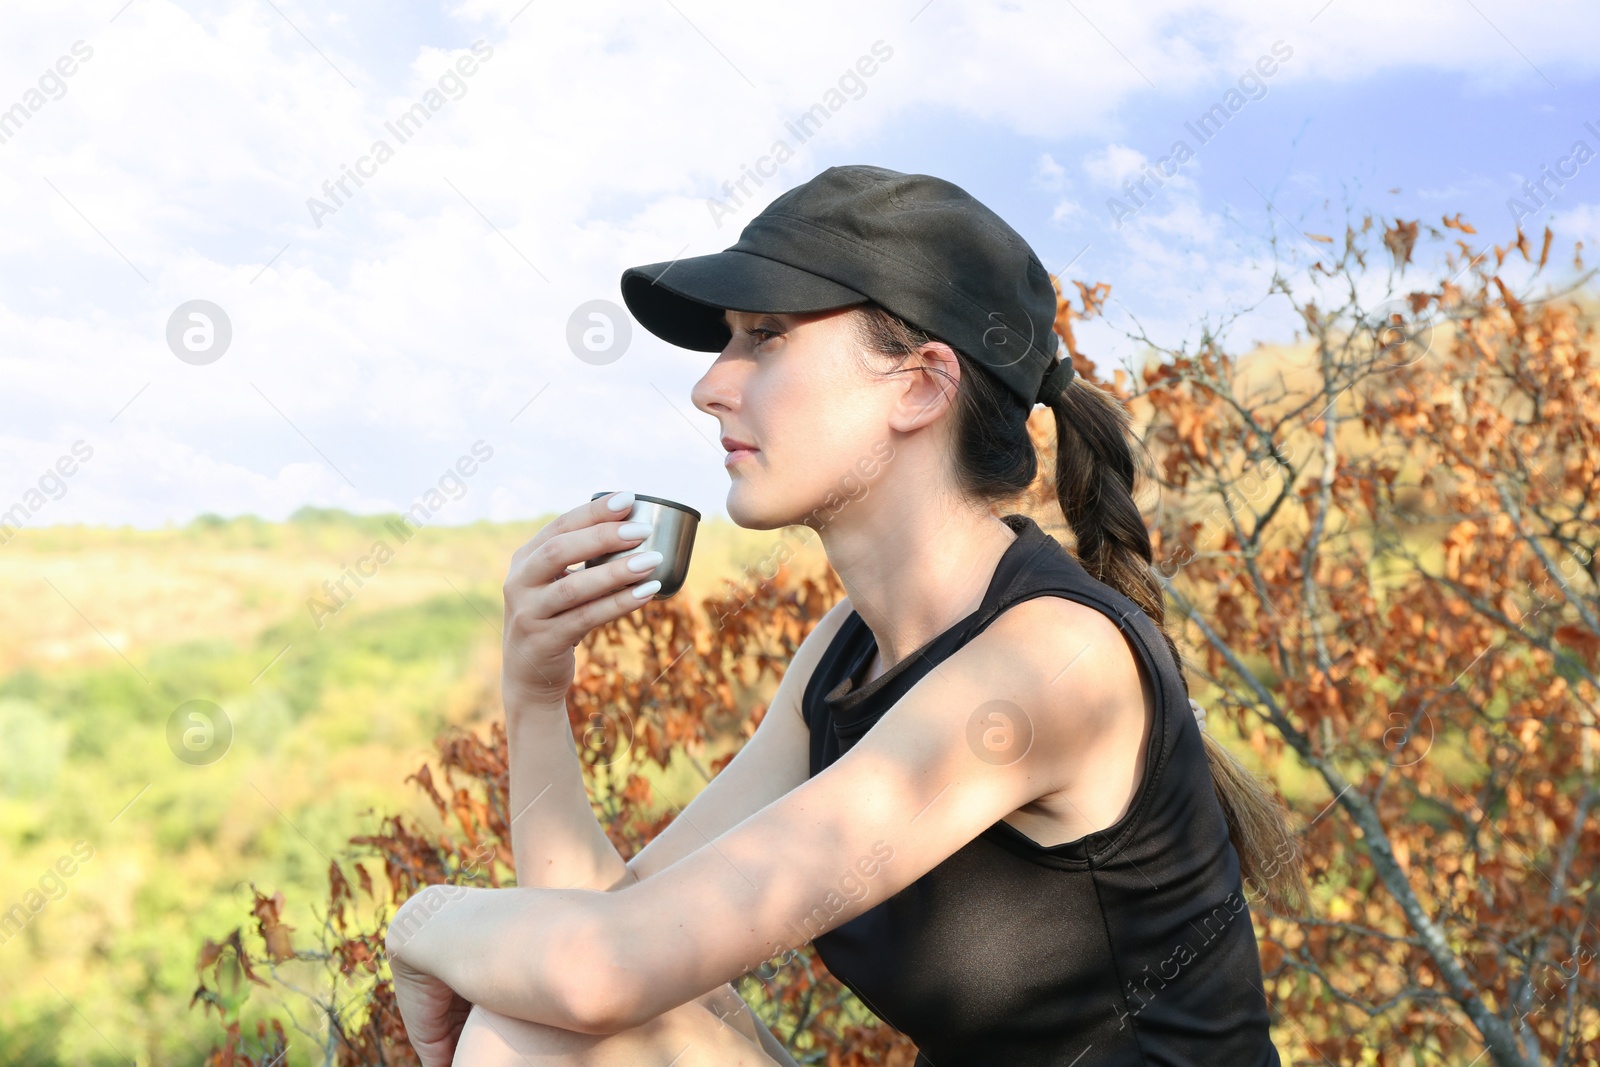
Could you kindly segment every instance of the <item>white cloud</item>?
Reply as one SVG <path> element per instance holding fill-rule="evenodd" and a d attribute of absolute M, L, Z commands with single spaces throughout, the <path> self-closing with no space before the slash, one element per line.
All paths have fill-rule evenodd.
<path fill-rule="evenodd" d="M 1551 206 L 1548 217 L 1541 216 L 1537 226 L 1524 226 L 1531 232 L 1535 229 L 1542 235 L 1544 225 L 1548 225 L 1555 236 L 1556 247 L 1570 247 L 1575 241 L 1582 240 L 1588 254 L 1586 258 L 1591 267 L 1595 261 L 1600 248 L 1600 204 L 1593 202 L 1564 206 L 1557 202 Z"/>
<path fill-rule="evenodd" d="M 1034 177 L 1035 184 L 1042 188 L 1053 191 L 1058 191 L 1065 187 L 1066 179 L 1066 172 L 1064 167 L 1056 161 L 1050 153 L 1042 153 L 1035 164 Z"/>
<path fill-rule="evenodd" d="M 1093 181 L 1102 186 L 1112 188 L 1120 186 L 1125 179 L 1140 175 L 1149 162 L 1145 154 L 1137 149 L 1113 142 L 1101 150 L 1086 156 L 1082 164 L 1084 171 Z"/>
<path fill-rule="evenodd" d="M 1059 223 L 1083 213 L 1082 206 L 1074 200 L 1064 198 L 1057 203 L 1051 214 L 1051 221 Z"/>

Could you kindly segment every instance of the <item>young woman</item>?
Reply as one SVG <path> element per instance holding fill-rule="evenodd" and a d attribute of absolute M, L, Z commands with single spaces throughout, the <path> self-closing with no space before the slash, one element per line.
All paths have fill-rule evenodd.
<path fill-rule="evenodd" d="M 567 573 L 571 564 L 640 542 L 622 521 L 632 494 L 594 500 L 559 517 L 514 554 L 506 582 L 504 680 L 517 889 L 429 888 L 406 903 L 391 925 L 388 945 L 401 1012 L 424 1064 L 789 1064 L 730 982 L 811 942 L 832 973 L 919 1047 L 918 1065 L 1278 1065 L 1248 901 L 1293 905 L 1304 885 L 1294 844 L 1278 801 L 1201 730 L 1164 617 L 1147 531 L 1132 496 L 1136 469 L 1125 410 L 1056 357 L 1056 292 L 1023 238 L 959 187 L 929 176 L 838 166 L 776 199 L 725 252 L 625 271 L 622 295 L 642 324 L 674 345 L 718 354 L 692 392 L 696 407 L 719 420 L 729 475 L 728 515 L 751 530 L 803 524 L 816 531 L 847 593 L 802 642 L 752 740 L 662 833 L 625 864 L 589 808 L 564 709 L 577 643 L 595 626 L 637 609 L 657 587 L 623 560 Z M 1035 401 L 1053 408 L 1058 436 L 1057 491 L 1076 546 L 1071 554 L 1026 516 L 999 511 L 1032 483 L 1039 465 L 1024 423 Z"/>

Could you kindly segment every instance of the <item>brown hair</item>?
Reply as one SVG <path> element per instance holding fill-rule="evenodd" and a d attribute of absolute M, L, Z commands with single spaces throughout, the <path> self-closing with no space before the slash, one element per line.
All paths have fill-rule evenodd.
<path fill-rule="evenodd" d="M 1184 661 L 1166 624 L 1165 596 L 1154 572 L 1150 534 L 1133 496 L 1137 477 L 1150 471 L 1148 456 L 1132 431 L 1128 410 L 1105 390 L 1076 375 L 1053 406 L 1057 433 L 1056 493 L 1075 540 L 1074 555 L 1089 574 L 1133 601 L 1155 624 L 1164 637 L 1187 690 Z M 955 402 L 953 441 L 958 487 L 971 498 L 992 503 L 1015 499 L 1032 485 L 1040 468 L 1020 399 L 984 368 L 951 345 L 961 370 Z M 1291 912 L 1308 898 L 1301 857 L 1284 806 L 1273 790 L 1206 731 L 1202 731 L 1204 748 L 1240 865 L 1247 896 L 1256 890 L 1279 912 Z M 866 348 L 902 361 L 936 338 L 871 302 L 851 308 L 857 337 Z"/>

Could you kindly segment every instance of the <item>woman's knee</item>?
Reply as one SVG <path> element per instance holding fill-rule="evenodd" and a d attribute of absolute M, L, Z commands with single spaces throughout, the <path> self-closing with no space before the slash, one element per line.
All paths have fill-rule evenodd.
<path fill-rule="evenodd" d="M 511 1018 L 474 1006 L 465 1024 L 453 1062 L 454 1067 L 558 1067 L 762 1067 L 773 1067 L 774 1061 L 755 1042 L 698 1002 L 686 1003 L 636 1028 L 608 1035 L 585 1034 Z"/>
<path fill-rule="evenodd" d="M 453 1060 L 453 1067 L 497 1067 L 501 1065 L 529 1064 L 533 1067 L 553 1067 L 584 1062 L 579 1057 L 602 1038 L 511 1018 L 474 1005 L 464 1025 Z"/>

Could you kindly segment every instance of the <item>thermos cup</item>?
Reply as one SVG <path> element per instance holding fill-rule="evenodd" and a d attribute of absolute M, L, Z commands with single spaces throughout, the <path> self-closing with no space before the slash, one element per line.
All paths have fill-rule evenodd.
<path fill-rule="evenodd" d="M 681 588 L 687 576 L 696 532 L 701 516 L 698 511 L 686 505 L 663 498 L 636 494 L 634 504 L 626 516 L 618 516 L 619 520 L 641 521 L 650 524 L 652 531 L 641 543 L 630 548 L 605 554 L 585 561 L 584 567 L 598 566 L 627 555 L 655 550 L 662 552 L 663 560 L 642 580 L 657 579 L 662 585 L 651 599 L 660 600 L 674 596 Z M 592 495 L 591 499 L 598 499 L 616 491 L 604 491 Z"/>

